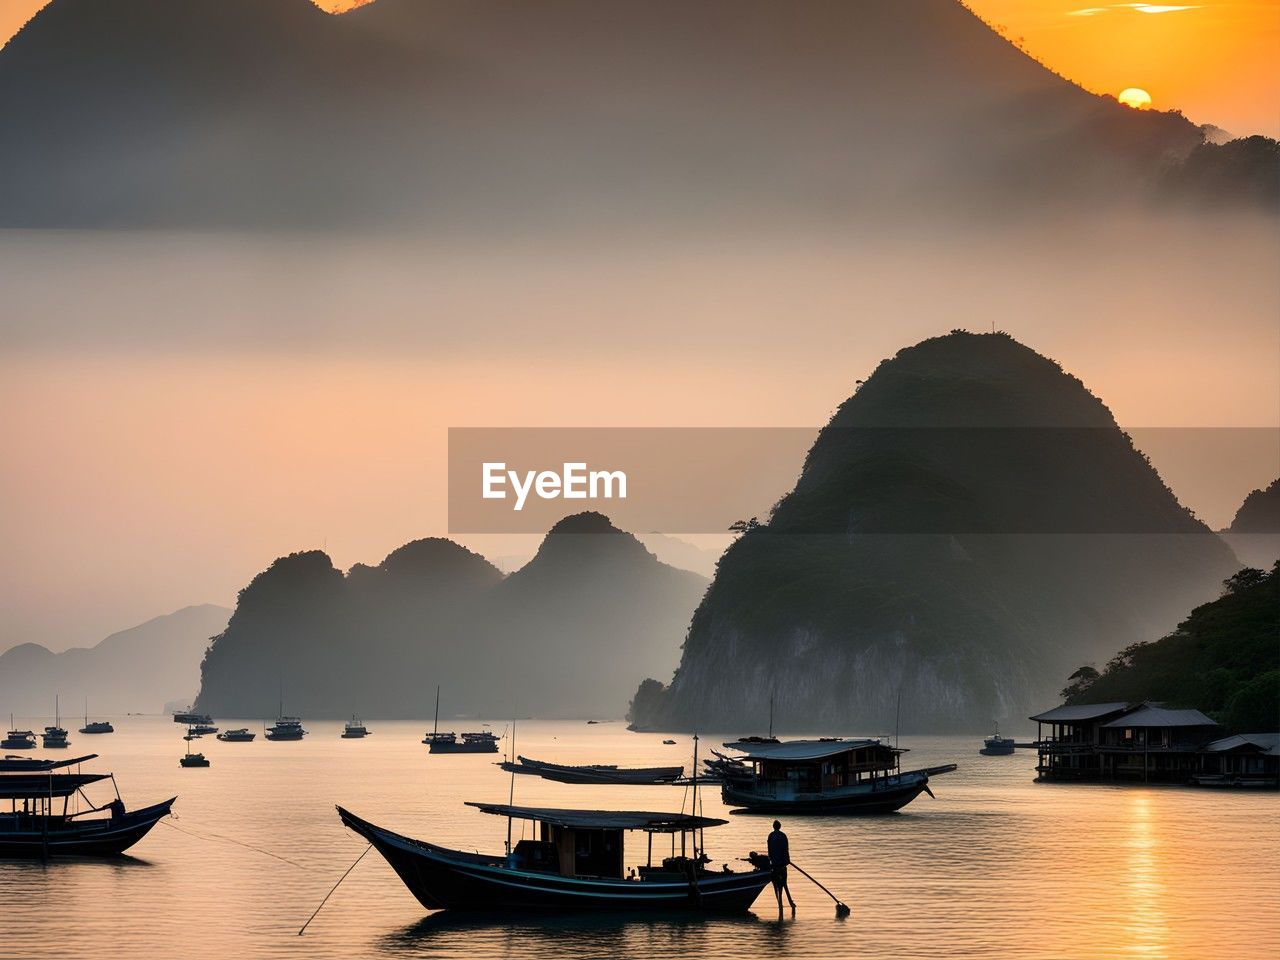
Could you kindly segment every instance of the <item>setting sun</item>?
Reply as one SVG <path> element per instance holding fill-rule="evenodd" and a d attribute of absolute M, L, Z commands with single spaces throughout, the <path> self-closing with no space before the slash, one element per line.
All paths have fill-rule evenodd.
<path fill-rule="evenodd" d="M 1123 90 L 1117 97 L 1120 103 L 1135 109 L 1143 109 L 1149 107 L 1152 103 L 1152 99 L 1149 93 L 1141 88 L 1130 87 Z"/>

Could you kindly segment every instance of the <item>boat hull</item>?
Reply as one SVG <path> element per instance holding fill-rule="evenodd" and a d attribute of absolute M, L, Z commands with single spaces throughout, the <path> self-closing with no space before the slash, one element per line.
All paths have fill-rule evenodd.
<path fill-rule="evenodd" d="M 889 778 L 875 785 L 861 784 L 855 787 L 819 793 L 794 792 L 775 795 L 751 782 L 729 781 L 721 785 L 722 800 L 729 806 L 762 813 L 819 814 L 843 814 L 868 815 L 892 813 L 907 805 L 928 789 L 928 774 L 908 773 Z"/>
<path fill-rule="evenodd" d="M 57 856 L 94 857 L 118 856 L 142 839 L 160 819 L 168 815 L 176 797 L 162 803 L 108 819 L 71 821 L 65 826 L 49 830 L 47 835 L 38 830 L 18 830 L 9 818 L 0 816 L 0 859 L 38 859 Z"/>
<path fill-rule="evenodd" d="M 463 743 L 431 742 L 429 746 L 429 753 L 453 754 L 470 753 L 499 753 L 499 748 L 496 742 L 483 741 L 474 743 Z"/>
<path fill-rule="evenodd" d="M 725 874 L 706 873 L 693 881 L 645 881 L 574 877 L 508 868 L 505 858 L 463 853 L 399 835 L 372 824 L 338 806 L 338 813 L 345 825 L 369 841 L 389 863 L 413 895 L 427 910 L 460 910 L 559 913 L 602 911 L 656 914 L 696 912 L 744 913 L 771 879 L 768 870 Z"/>
<path fill-rule="evenodd" d="M 520 757 L 520 764 L 503 763 L 503 770 L 509 770 L 514 766 L 518 772 L 536 774 L 545 779 L 570 784 L 607 784 L 642 785 L 671 784 L 683 774 L 683 767 L 634 768 L 622 768 L 602 766 L 570 766 L 554 764 Z"/>

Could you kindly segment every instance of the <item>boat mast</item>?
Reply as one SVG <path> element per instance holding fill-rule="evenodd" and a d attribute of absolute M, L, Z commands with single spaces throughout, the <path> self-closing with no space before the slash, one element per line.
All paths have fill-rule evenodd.
<path fill-rule="evenodd" d="M 512 766 L 509 791 L 509 808 L 513 805 L 514 797 L 516 742 L 516 721 L 513 717 L 511 727 L 512 732 L 511 743 L 511 761 Z M 509 811 L 506 847 L 508 856 L 510 856 L 512 848 L 512 817 Z"/>
<path fill-rule="evenodd" d="M 438 731 L 438 715 L 440 691 L 440 687 L 438 683 L 437 688 L 435 702 L 435 708 L 432 731 L 433 739 L 435 739 Z"/>
<path fill-rule="evenodd" d="M 774 705 L 775 693 L 771 692 L 770 702 L 769 719 L 768 736 L 771 740 L 773 736 L 774 710 Z"/>
<path fill-rule="evenodd" d="M 693 756 L 692 806 L 691 810 L 692 816 L 697 817 L 698 789 L 698 735 L 695 731 L 693 738 L 694 747 Z M 698 833 L 695 825 L 693 832 L 693 852 L 695 864 L 698 859 Z"/>

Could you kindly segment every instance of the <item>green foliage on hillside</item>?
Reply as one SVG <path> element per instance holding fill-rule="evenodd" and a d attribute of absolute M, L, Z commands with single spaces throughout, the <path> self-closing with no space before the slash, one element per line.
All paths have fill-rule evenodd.
<path fill-rule="evenodd" d="M 1096 679 L 1079 678 L 1063 692 L 1069 703 L 1150 700 L 1203 710 L 1234 732 L 1267 732 L 1280 727 L 1280 563 L 1269 572 L 1247 568 L 1227 580 L 1222 597 L 1194 609 L 1173 633 L 1157 641 L 1134 644 L 1117 654 Z"/>

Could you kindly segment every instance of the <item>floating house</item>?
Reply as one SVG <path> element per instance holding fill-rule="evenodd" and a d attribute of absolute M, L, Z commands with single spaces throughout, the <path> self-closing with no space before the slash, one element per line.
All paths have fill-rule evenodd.
<path fill-rule="evenodd" d="M 1253 739 L 1238 737 L 1221 738 L 1221 727 L 1199 710 L 1169 708 L 1157 702 L 1112 702 L 1061 706 L 1029 718 L 1037 722 L 1038 778 L 1053 781 L 1116 781 L 1146 783 L 1206 783 L 1275 785 L 1280 734 L 1252 734 Z"/>
<path fill-rule="evenodd" d="M 1229 736 L 1209 743 L 1200 754 L 1200 765 L 1194 780 L 1198 785 L 1280 788 L 1280 733 L 1253 733 Z"/>

